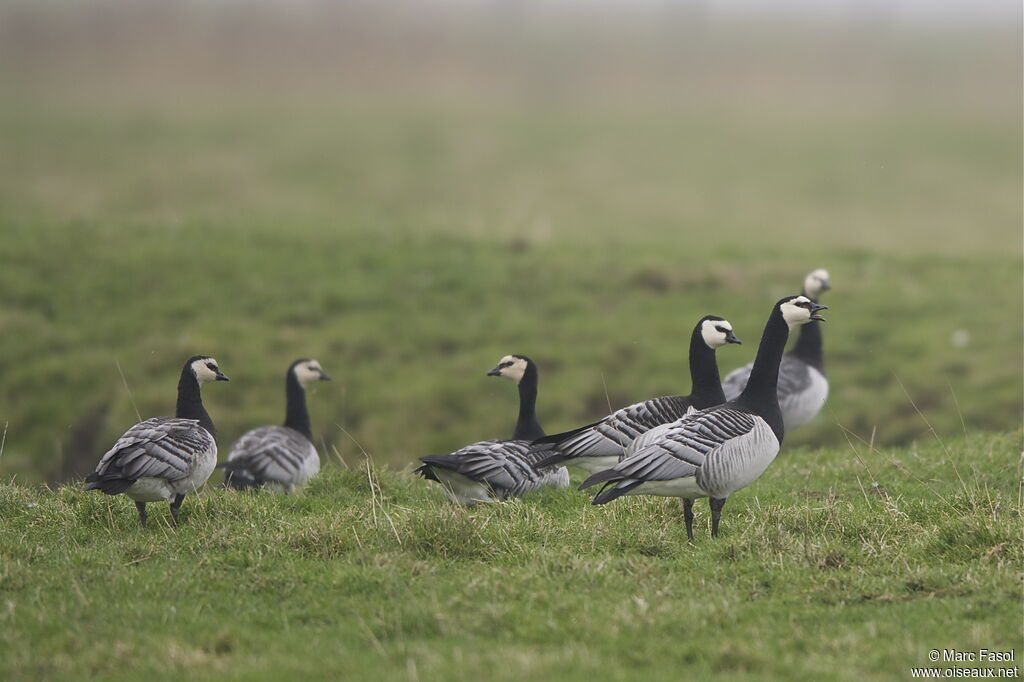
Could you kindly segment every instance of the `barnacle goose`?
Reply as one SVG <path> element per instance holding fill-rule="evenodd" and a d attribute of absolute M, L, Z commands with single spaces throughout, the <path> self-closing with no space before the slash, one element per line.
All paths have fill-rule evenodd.
<path fill-rule="evenodd" d="M 522 355 L 509 355 L 502 358 L 498 365 L 488 372 L 488 376 L 501 376 L 509 379 L 518 385 L 520 400 L 519 415 L 511 440 L 490 440 L 474 443 L 447 455 L 433 455 L 421 457 L 423 464 L 414 471 L 429 480 L 437 481 L 451 501 L 465 505 L 472 505 L 478 502 L 492 502 L 518 496 L 545 487 L 567 487 L 569 480 L 568 473 L 564 466 L 536 467 L 541 453 L 531 451 L 531 442 L 545 435 L 536 417 L 535 410 L 539 370 L 533 361 Z"/>
<path fill-rule="evenodd" d="M 692 541 L 693 498 L 709 496 L 712 513 L 712 537 L 717 536 L 721 511 L 728 496 L 755 481 L 776 457 L 784 436 L 784 427 L 776 392 L 780 362 L 790 329 L 813 320 L 824 321 L 817 312 L 826 308 L 802 296 L 782 298 L 773 308 L 765 328 L 747 386 L 737 399 L 684 417 L 667 428 L 661 437 L 608 470 L 592 475 L 581 485 L 581 489 L 600 483 L 605 484 L 592 501 L 596 506 L 629 494 L 644 494 L 682 498 L 687 534 Z"/>
<path fill-rule="evenodd" d="M 819 413 L 827 399 L 829 387 L 824 368 L 822 346 L 822 332 L 820 324 L 807 324 L 801 328 L 794 348 L 784 355 L 779 372 L 778 397 L 786 430 L 791 430 L 808 423 Z M 804 281 L 803 294 L 816 303 L 822 294 L 830 289 L 828 272 L 823 269 L 817 269 L 808 274 Z M 728 373 L 722 384 L 727 400 L 732 400 L 740 395 L 751 373 L 752 363 Z"/>
<path fill-rule="evenodd" d="M 147 521 L 146 502 L 169 501 L 172 520 L 176 526 L 180 506 L 185 496 L 203 486 L 214 470 L 217 454 L 214 425 L 202 402 L 199 386 L 210 381 L 229 381 L 213 358 L 206 356 L 194 356 L 185 363 L 180 376 L 175 417 L 154 417 L 132 426 L 101 459 L 94 473 L 86 477 L 86 490 L 97 489 L 109 495 L 124 493 L 135 501 L 141 526 L 145 527 Z"/>
<path fill-rule="evenodd" d="M 708 314 L 700 319 L 692 331 L 689 348 L 689 364 L 693 391 L 687 396 L 668 396 L 651 399 L 624 407 L 595 423 L 570 431 L 542 438 L 533 443 L 536 450 L 555 450 L 539 462 L 539 467 L 563 463 L 576 466 L 591 474 L 608 469 L 624 457 L 630 445 L 640 436 L 661 425 L 672 423 L 691 411 L 702 409 L 725 402 L 718 369 L 715 350 L 727 343 L 742 343 L 735 335 L 731 324 L 723 318 Z"/>
<path fill-rule="evenodd" d="M 316 360 L 302 358 L 294 361 L 287 370 L 285 383 L 286 401 L 286 414 L 283 426 L 264 426 L 248 431 L 232 446 L 227 462 L 217 465 L 226 469 L 224 485 L 238 489 L 265 487 L 280 492 L 288 493 L 303 485 L 320 471 L 320 459 L 312 441 L 311 427 L 306 401 L 306 388 L 311 382 L 331 380 Z"/>

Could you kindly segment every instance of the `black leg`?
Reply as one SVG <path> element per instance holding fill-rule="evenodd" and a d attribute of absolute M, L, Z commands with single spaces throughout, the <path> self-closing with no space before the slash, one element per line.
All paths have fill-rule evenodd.
<path fill-rule="evenodd" d="M 142 528 L 146 528 L 147 522 L 146 502 L 137 501 L 135 502 L 137 509 L 139 518 Z"/>
<path fill-rule="evenodd" d="M 726 498 L 709 498 L 712 515 L 712 537 L 717 537 L 721 511 L 726 501 Z"/>
<path fill-rule="evenodd" d="M 694 521 L 693 506 L 694 500 L 689 498 L 683 498 L 682 500 L 684 519 L 686 527 L 688 539 L 691 543 L 694 539 L 693 532 L 693 519 Z"/>
<path fill-rule="evenodd" d="M 170 504 L 170 509 L 173 523 L 176 527 L 178 524 L 178 515 L 181 504 L 185 497 L 184 493 L 175 496 L 174 500 Z"/>

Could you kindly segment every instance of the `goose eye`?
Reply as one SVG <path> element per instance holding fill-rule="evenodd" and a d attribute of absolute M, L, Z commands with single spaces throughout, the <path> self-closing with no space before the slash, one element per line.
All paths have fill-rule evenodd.
<path fill-rule="evenodd" d="M 723 333 L 727 333 L 729 330 L 721 326 L 716 326 L 715 330 L 716 329 L 719 332 Z"/>
<path fill-rule="evenodd" d="M 212 363 L 206 363 L 206 367 L 212 371 L 217 371 L 217 366 Z"/>

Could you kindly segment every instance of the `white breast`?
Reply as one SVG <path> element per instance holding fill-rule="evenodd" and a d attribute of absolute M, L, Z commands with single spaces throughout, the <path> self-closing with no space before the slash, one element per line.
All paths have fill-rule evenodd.
<path fill-rule="evenodd" d="M 172 501 L 175 495 L 168 480 L 159 478 L 146 477 L 136 480 L 124 493 L 133 500 L 141 502 L 145 502 Z"/>
<path fill-rule="evenodd" d="M 194 494 L 204 485 L 214 471 L 217 461 L 217 447 L 215 441 L 211 439 L 211 445 L 203 452 L 195 455 L 192 471 L 186 478 L 176 481 L 170 482 L 170 486 L 174 494 Z"/>
<path fill-rule="evenodd" d="M 697 475 L 698 483 L 711 497 L 724 498 L 751 484 L 766 470 L 779 452 L 780 444 L 773 431 L 763 419 L 757 417 L 754 421 L 754 428 L 746 434 L 731 439 L 710 453 Z"/>

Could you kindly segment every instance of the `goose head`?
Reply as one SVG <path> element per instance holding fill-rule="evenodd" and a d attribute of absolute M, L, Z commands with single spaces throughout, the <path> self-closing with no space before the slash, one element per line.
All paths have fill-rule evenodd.
<path fill-rule="evenodd" d="M 818 314 L 818 311 L 827 309 L 827 307 L 813 302 L 805 295 L 787 297 L 779 301 L 777 305 L 790 330 L 811 321 L 819 321 L 824 322 L 825 318 Z"/>
<path fill-rule="evenodd" d="M 507 378 L 511 380 L 518 385 L 522 380 L 531 361 L 527 357 L 516 354 L 504 356 L 494 368 L 487 372 L 487 376 L 499 376 Z"/>
<path fill-rule="evenodd" d="M 300 386 L 304 388 L 313 382 L 330 380 L 330 378 L 323 370 L 319 362 L 314 359 L 300 359 L 293 362 L 290 370 L 298 382 Z"/>
<path fill-rule="evenodd" d="M 331 379 L 316 360 L 305 357 L 293 361 L 291 370 L 299 384 L 304 388 L 315 381 L 331 381 Z"/>
<path fill-rule="evenodd" d="M 728 343 L 741 344 L 741 340 L 734 335 L 732 325 L 728 321 L 723 318 L 711 315 L 707 315 L 700 321 L 701 334 L 706 345 L 713 350 L 719 348 Z"/>
<path fill-rule="evenodd" d="M 803 289 L 804 294 L 808 297 L 815 300 L 819 299 L 822 293 L 830 289 L 829 274 L 827 270 L 823 269 L 816 269 L 808 274 L 804 280 Z"/>
<path fill-rule="evenodd" d="M 187 363 L 198 384 L 202 384 L 213 381 L 229 381 L 228 377 L 221 372 L 217 362 L 214 358 L 207 356 L 193 356 Z"/>

